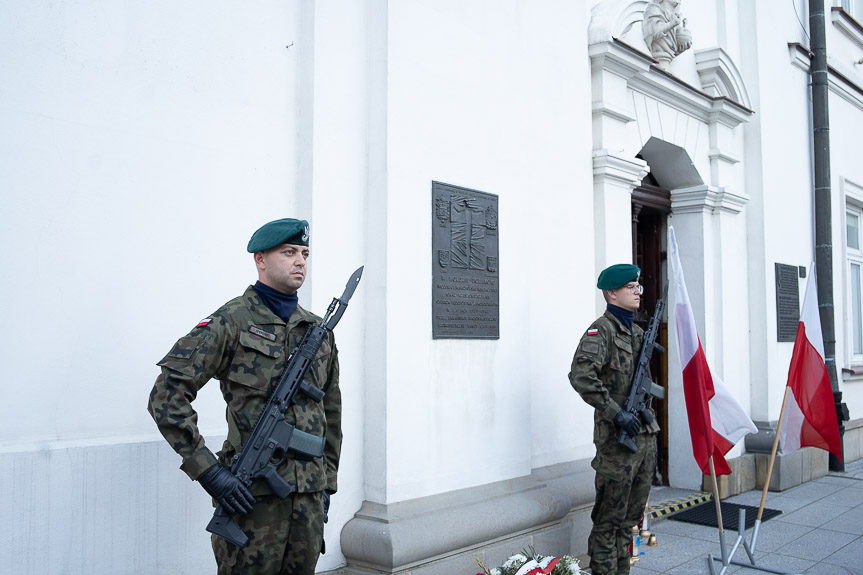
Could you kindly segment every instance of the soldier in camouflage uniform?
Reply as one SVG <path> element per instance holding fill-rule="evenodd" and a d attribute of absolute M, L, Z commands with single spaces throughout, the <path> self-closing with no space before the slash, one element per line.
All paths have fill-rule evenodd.
<path fill-rule="evenodd" d="M 597 283 L 608 305 L 605 313 L 590 326 L 583 336 L 575 353 L 569 376 L 570 384 L 594 410 L 594 439 L 596 455 L 592 462 L 595 473 L 596 498 L 592 514 L 593 527 L 588 542 L 591 572 L 595 575 L 624 575 L 630 572 L 628 546 L 632 537 L 632 529 L 641 519 L 649 494 L 655 462 L 654 434 L 660 429 L 654 420 L 649 426 L 637 416 L 621 409 L 629 393 L 633 375 L 643 338 L 643 330 L 633 322 L 643 288 L 638 284 L 639 268 L 628 264 L 616 264 L 602 271 Z M 630 434 L 638 449 L 634 454 L 617 443 L 620 429 Z"/>
<path fill-rule="evenodd" d="M 150 395 L 149 410 L 164 437 L 183 460 L 181 468 L 192 480 L 197 480 L 214 499 L 214 504 L 221 504 L 251 539 L 243 549 L 215 535 L 211 536 L 219 574 L 276 574 L 312 575 L 323 544 L 323 528 L 331 494 L 337 490 L 337 474 L 341 443 L 341 403 L 337 349 L 331 332 L 319 350 L 305 380 L 326 392 L 320 404 L 299 393 L 285 420 L 300 430 L 326 438 L 324 457 L 303 461 L 290 452 L 276 470 L 296 490 L 284 500 L 273 494 L 264 480 L 255 480 L 248 489 L 229 470 L 231 458 L 240 451 L 286 367 L 286 361 L 309 325 L 322 320 L 297 304 L 296 290 L 305 282 L 309 234 L 307 221 L 286 219 L 268 223 L 253 234 L 247 249 L 253 254 L 260 280 L 241 296 L 226 303 L 180 339 L 158 364 L 162 369 Z M 212 378 L 218 379 L 227 407 L 228 437 L 216 455 L 206 446 L 197 426 L 197 415 L 191 404 L 200 388 Z"/>

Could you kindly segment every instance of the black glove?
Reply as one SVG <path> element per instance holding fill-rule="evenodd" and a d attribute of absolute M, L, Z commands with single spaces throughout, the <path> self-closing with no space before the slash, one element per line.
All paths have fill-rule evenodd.
<path fill-rule="evenodd" d="M 217 463 L 197 479 L 198 481 L 209 494 L 231 515 L 238 514 L 244 516 L 251 512 L 256 501 L 243 483 L 223 464 Z"/>
<path fill-rule="evenodd" d="M 637 435 L 641 431 L 641 426 L 637 416 L 625 410 L 621 410 L 613 419 L 613 423 L 620 429 L 626 432 L 628 435 L 633 436 Z"/>
<path fill-rule="evenodd" d="M 330 505 L 330 498 L 332 494 L 330 490 L 324 490 L 323 495 L 323 522 L 326 523 L 328 522 L 328 512 Z"/>

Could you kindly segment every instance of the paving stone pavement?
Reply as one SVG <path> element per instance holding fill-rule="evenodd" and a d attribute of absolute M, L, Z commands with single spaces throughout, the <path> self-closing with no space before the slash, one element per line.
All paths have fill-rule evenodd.
<path fill-rule="evenodd" d="M 817 575 L 863 575 L 863 458 L 846 465 L 845 473 L 832 472 L 826 476 L 782 492 L 767 492 L 766 508 L 782 510 L 781 514 L 762 523 L 754 555 L 757 566 L 794 574 Z M 658 546 L 640 546 L 643 553 L 632 568 L 631 575 L 711 575 L 708 555 L 721 556 L 719 529 L 671 520 L 665 516 L 653 521 L 650 528 L 657 538 Z M 651 506 L 694 493 L 658 486 L 651 491 Z M 732 497 L 726 501 L 758 507 L 763 492 L 754 490 Z M 725 573 L 743 575 L 767 572 L 730 563 Z M 739 563 L 750 563 L 742 543 L 732 559 Z M 728 550 L 738 538 L 738 531 L 725 530 L 725 538 Z M 719 574 L 723 567 L 721 561 L 714 561 L 715 574 Z M 746 540 L 751 542 L 752 532 L 750 528 L 746 533 Z"/>

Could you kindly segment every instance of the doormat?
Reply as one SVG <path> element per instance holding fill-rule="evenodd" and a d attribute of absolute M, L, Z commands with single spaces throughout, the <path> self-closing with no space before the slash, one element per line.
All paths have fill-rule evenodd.
<path fill-rule="evenodd" d="M 684 522 L 714 527 L 718 527 L 716 515 L 716 506 L 713 501 L 709 501 L 669 516 L 668 519 Z M 746 529 L 750 529 L 755 523 L 759 507 L 743 505 L 727 502 L 720 502 L 724 529 L 735 531 L 739 530 L 739 509 L 746 510 L 745 523 Z M 765 508 L 762 517 L 762 523 L 782 513 L 783 511 Z"/>
<path fill-rule="evenodd" d="M 664 516 L 670 515 L 682 510 L 708 501 L 712 501 L 712 495 L 708 492 L 699 492 L 675 499 L 659 503 L 648 508 L 647 513 L 651 521 Z"/>

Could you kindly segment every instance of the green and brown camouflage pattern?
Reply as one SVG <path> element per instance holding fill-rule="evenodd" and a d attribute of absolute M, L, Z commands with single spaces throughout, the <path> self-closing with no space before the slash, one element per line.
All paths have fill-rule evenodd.
<path fill-rule="evenodd" d="M 227 404 L 228 435 L 217 458 L 228 466 L 233 455 L 241 450 L 285 368 L 287 359 L 299 342 L 309 324 L 320 323 L 320 318 L 298 306 L 287 325 L 264 304 L 250 285 L 243 295 L 228 302 L 184 336 L 158 364 L 162 369 L 151 392 L 148 409 L 166 440 L 183 459 L 181 467 L 192 479 L 196 479 L 217 461 L 216 457 L 206 445 L 197 427 L 197 415 L 191 404 L 199 391 L 211 378 L 219 380 L 222 394 Z M 305 380 L 326 392 L 320 404 L 298 393 L 296 403 L 286 412 L 286 420 L 302 431 L 326 438 L 324 458 L 300 462 L 289 456 L 278 468 L 279 474 L 302 494 L 337 489 L 337 474 L 342 437 L 338 355 L 333 336 L 330 334 L 319 350 Z M 270 494 L 270 489 L 263 480 L 255 480 L 249 490 L 256 496 Z"/>
<path fill-rule="evenodd" d="M 591 572 L 595 575 L 625 575 L 630 572 L 629 545 L 632 539 L 632 527 L 640 522 L 649 496 L 655 463 L 654 435 L 642 433 L 633 438 L 637 448 L 636 454 L 626 451 L 630 456 L 626 462 L 621 464 L 616 475 L 597 472 L 595 477 L 596 499 L 591 515 L 593 526 L 588 539 L 588 550 Z M 608 438 L 615 446 L 605 445 L 602 450 L 617 449 L 617 436 Z"/>
<path fill-rule="evenodd" d="M 574 356 L 569 377 L 572 386 L 588 404 L 594 407 L 594 442 L 597 452 L 591 464 L 595 472 L 596 499 L 592 513 L 593 526 L 588 542 L 588 551 L 591 557 L 590 568 L 595 575 L 624 575 L 629 573 L 629 556 L 627 550 L 632 535 L 631 530 L 641 519 L 651 486 L 655 463 L 655 435 L 660 429 L 655 419 L 650 425 L 641 420 L 642 431 L 634 438 L 638 451 L 633 453 L 618 444 L 618 431 L 612 420 L 628 397 L 644 333 L 636 323 L 629 330 L 611 312 L 607 311 L 585 331 Z"/>
<path fill-rule="evenodd" d="M 637 324 L 633 324 L 631 331 L 626 327 L 610 312 L 606 311 L 601 317 L 594 321 L 582 337 L 574 356 L 569 377 L 572 387 L 579 393 L 583 400 L 595 409 L 594 414 L 595 423 L 599 424 L 603 422 L 612 425 L 612 420 L 619 412 L 629 393 L 636 364 L 643 340 L 644 331 Z M 642 433 L 657 433 L 659 428 L 655 421 L 649 426 L 642 421 Z"/>
<path fill-rule="evenodd" d="M 252 513 L 248 516 L 235 518 L 240 528 L 250 534 L 249 545 L 241 548 L 216 535 L 212 535 L 212 543 L 218 566 L 218 575 L 257 575 L 272 574 L 313 575 L 322 545 L 323 537 L 323 502 L 322 493 L 293 493 L 284 500 L 272 495 L 259 497 Z"/>

